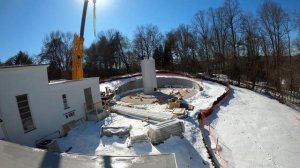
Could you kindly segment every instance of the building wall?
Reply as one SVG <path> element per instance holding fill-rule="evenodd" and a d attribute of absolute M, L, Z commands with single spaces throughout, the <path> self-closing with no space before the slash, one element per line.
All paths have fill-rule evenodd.
<path fill-rule="evenodd" d="M 83 89 L 86 88 L 91 87 L 93 99 L 94 103 L 101 101 L 100 93 L 99 89 L 98 78 L 83 79 L 79 81 L 75 81 L 53 84 L 48 84 L 47 71 L 47 66 L 35 66 L 33 67 L 25 67 L 2 69 L 0 71 L 0 79 L 1 77 L 0 86 L 0 106 L 5 128 L 7 129 L 8 140 L 17 143 L 30 146 L 35 146 L 35 141 L 49 134 L 58 130 L 62 131 L 62 125 L 70 121 L 79 119 L 85 116 L 83 103 L 85 102 L 84 93 Z M 31 113 L 33 120 L 36 129 L 26 133 L 24 131 L 17 104 L 16 95 L 27 94 Z M 65 110 L 63 105 L 62 94 L 66 94 L 68 103 L 70 108 Z M 65 113 L 69 112 L 74 111 L 74 116 L 67 118 L 65 117 Z"/>

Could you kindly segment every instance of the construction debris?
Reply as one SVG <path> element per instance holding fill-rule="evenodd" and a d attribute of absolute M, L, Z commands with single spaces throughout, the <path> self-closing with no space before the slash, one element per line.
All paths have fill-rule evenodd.
<path fill-rule="evenodd" d="M 128 144 L 128 147 L 132 146 L 134 143 L 138 143 L 147 142 L 148 144 L 149 140 L 148 135 L 147 136 L 146 132 L 143 132 L 139 130 L 138 131 L 134 129 L 133 128 L 130 132 L 130 140 Z"/>
<path fill-rule="evenodd" d="M 156 145 L 161 143 L 163 142 L 171 136 L 178 136 L 182 137 L 183 136 L 182 134 L 184 131 L 185 130 L 183 122 L 182 122 L 177 119 L 171 119 L 173 120 L 169 120 L 153 125 L 150 126 L 147 134 L 152 144 Z"/>
<path fill-rule="evenodd" d="M 173 118 L 173 116 L 171 113 L 163 112 L 153 112 L 141 109 L 138 109 L 132 108 L 116 105 L 112 107 L 113 108 L 111 109 L 116 111 L 116 113 L 127 116 L 137 119 L 143 120 L 152 123 L 156 123 L 168 120 Z"/>
<path fill-rule="evenodd" d="M 168 101 L 168 108 L 171 109 L 175 108 L 179 108 L 181 103 L 181 102 L 182 101 L 177 98 L 173 98 L 169 100 Z"/>
<path fill-rule="evenodd" d="M 185 108 L 174 108 L 172 112 L 172 114 L 180 115 L 184 114 L 185 110 Z"/>
<path fill-rule="evenodd" d="M 112 137 L 110 136 L 116 135 L 121 138 L 127 135 L 129 135 L 131 128 L 132 128 L 130 124 L 129 126 L 119 127 L 101 127 L 100 136 L 100 137 L 105 136 Z"/>

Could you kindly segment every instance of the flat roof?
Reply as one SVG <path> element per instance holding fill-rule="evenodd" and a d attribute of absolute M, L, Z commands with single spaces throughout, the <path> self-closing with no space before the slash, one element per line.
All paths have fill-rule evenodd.
<path fill-rule="evenodd" d="M 62 154 L 50 152 L 43 150 L 28 147 L 12 143 L 0 140 L 0 167 L 11 168 L 39 168 L 43 167 L 64 168 L 97 168 L 101 167 L 106 168 L 121 167 L 125 165 L 127 167 L 151 168 L 155 167 L 166 168 L 177 168 L 177 162 L 176 164 L 175 154 L 167 154 L 136 156 L 93 156 L 70 154 Z"/>
<path fill-rule="evenodd" d="M 49 85 L 57 84 L 69 82 L 72 82 L 72 80 L 62 79 L 58 79 L 60 80 L 51 80 L 49 81 Z"/>
<path fill-rule="evenodd" d="M 33 67 L 37 67 L 50 66 L 47 64 L 31 64 L 29 65 L 13 65 L 9 66 L 5 65 L 4 66 L 0 66 L 0 71 L 2 69 L 17 68 Z"/>
<path fill-rule="evenodd" d="M 79 80 L 73 80 L 61 79 L 48 81 L 50 82 L 47 84 L 52 85 L 63 84 L 67 83 L 78 82 L 88 80 L 97 78 L 95 79 L 100 79 L 97 77 L 91 77 L 89 78 L 83 78 Z"/>

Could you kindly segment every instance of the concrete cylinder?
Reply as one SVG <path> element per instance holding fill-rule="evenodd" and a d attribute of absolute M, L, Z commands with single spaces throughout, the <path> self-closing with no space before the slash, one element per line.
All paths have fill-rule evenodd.
<path fill-rule="evenodd" d="M 142 77 L 143 83 L 144 94 L 151 94 L 155 92 L 157 88 L 156 70 L 155 69 L 155 60 L 153 59 L 145 59 L 141 60 Z"/>

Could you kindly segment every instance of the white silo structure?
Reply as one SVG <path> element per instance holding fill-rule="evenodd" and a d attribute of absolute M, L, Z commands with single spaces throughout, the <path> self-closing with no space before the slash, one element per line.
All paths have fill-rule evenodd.
<path fill-rule="evenodd" d="M 143 81 L 143 86 L 144 92 L 145 94 L 149 94 L 154 93 L 157 89 L 156 68 L 155 70 L 155 60 L 153 59 L 145 59 L 141 60 L 142 77 Z"/>

